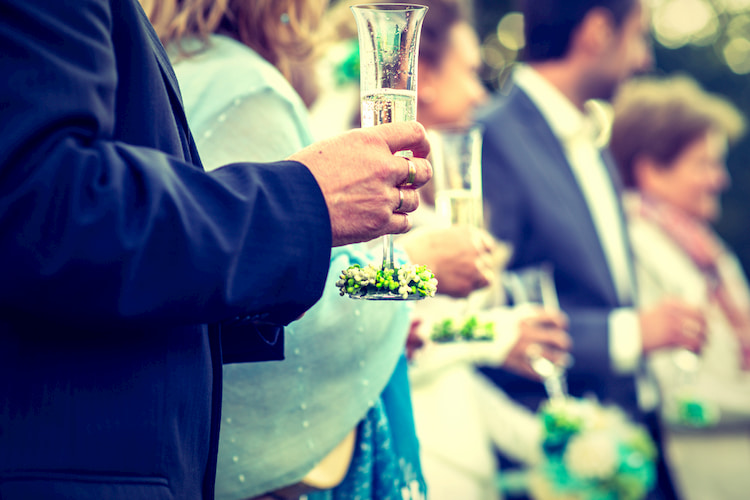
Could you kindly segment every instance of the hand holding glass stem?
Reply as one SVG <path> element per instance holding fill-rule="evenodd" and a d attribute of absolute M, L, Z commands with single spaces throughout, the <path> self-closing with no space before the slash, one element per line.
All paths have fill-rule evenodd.
<path fill-rule="evenodd" d="M 538 304 L 551 311 L 559 311 L 559 304 L 554 284 L 551 266 L 547 263 L 539 266 L 516 271 L 505 271 L 504 276 L 506 286 L 516 306 L 526 304 Z M 568 392 L 565 371 L 573 364 L 573 358 L 568 354 L 563 355 L 557 363 L 544 356 L 544 348 L 539 344 L 532 344 L 527 347 L 526 352 L 530 366 L 542 379 L 546 392 L 551 400 L 565 400 L 568 396 Z"/>

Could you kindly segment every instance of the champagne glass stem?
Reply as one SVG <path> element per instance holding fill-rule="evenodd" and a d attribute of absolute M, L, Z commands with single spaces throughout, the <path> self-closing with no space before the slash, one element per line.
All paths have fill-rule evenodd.
<path fill-rule="evenodd" d="M 383 261 L 382 265 L 383 269 L 393 269 L 395 268 L 393 256 L 393 234 L 388 234 L 383 237 Z"/>
<path fill-rule="evenodd" d="M 395 269 L 393 253 L 393 234 L 388 234 L 383 237 L 383 261 L 382 265 L 383 269 Z M 409 150 L 405 150 L 394 153 L 394 155 L 406 158 L 413 158 L 413 152 Z"/>
<path fill-rule="evenodd" d="M 548 396 L 552 400 L 565 400 L 567 391 L 564 386 L 563 379 L 557 375 L 544 378 L 543 382 Z"/>

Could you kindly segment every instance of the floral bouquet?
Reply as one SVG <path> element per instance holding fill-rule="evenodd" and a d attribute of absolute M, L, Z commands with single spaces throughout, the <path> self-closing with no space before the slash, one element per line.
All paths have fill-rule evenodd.
<path fill-rule="evenodd" d="M 604 407 L 592 399 L 565 398 L 545 402 L 539 412 L 543 427 L 543 439 L 544 459 L 542 463 L 530 471 L 527 478 L 527 488 L 532 497 L 538 500 L 638 500 L 644 498 L 655 483 L 656 474 L 655 467 L 656 449 L 647 431 L 641 426 L 630 421 L 618 407 Z"/>

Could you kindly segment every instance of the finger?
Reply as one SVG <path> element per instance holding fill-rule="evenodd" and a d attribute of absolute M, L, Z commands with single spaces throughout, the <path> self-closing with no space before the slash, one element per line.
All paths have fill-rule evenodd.
<path fill-rule="evenodd" d="M 390 165 L 391 171 L 389 178 L 394 185 L 399 186 L 406 185 L 409 180 L 413 178 L 413 181 L 404 187 L 418 188 L 427 183 L 432 177 L 432 167 L 427 159 L 411 157 L 407 159 L 403 156 L 394 155 Z M 410 172 L 410 167 L 414 167 L 413 176 Z"/>
<path fill-rule="evenodd" d="M 397 190 L 397 197 L 394 206 L 394 213 L 406 214 L 412 212 L 418 208 L 419 204 L 419 196 L 415 189 L 407 187 L 399 187 Z"/>
<path fill-rule="evenodd" d="M 430 148 L 429 142 L 424 127 L 419 123 L 415 121 L 392 123 L 380 125 L 370 128 L 380 134 L 390 149 L 392 153 L 408 150 L 412 152 L 415 157 L 424 158 L 429 154 Z"/>
<path fill-rule="evenodd" d="M 498 250 L 498 246 L 497 242 L 488 232 L 484 231 L 480 231 L 482 242 L 488 252 L 492 253 Z"/>
<path fill-rule="evenodd" d="M 542 356 L 543 352 L 543 348 L 542 348 L 541 344 L 535 342 L 528 345 L 525 349 L 525 353 L 528 358 L 536 358 Z"/>
<path fill-rule="evenodd" d="M 562 351 L 569 351 L 572 346 L 572 340 L 570 336 L 564 332 L 559 330 L 554 331 L 548 330 L 544 343 L 552 349 Z"/>
<path fill-rule="evenodd" d="M 701 308 L 690 305 L 680 301 L 676 303 L 676 306 L 678 313 L 681 317 L 685 317 L 689 318 L 694 321 L 701 323 L 705 323 L 705 316 L 703 311 Z"/>
<path fill-rule="evenodd" d="M 688 316 L 684 316 L 681 321 L 681 325 L 680 327 L 682 335 L 687 338 L 699 339 L 704 336 L 705 330 L 703 322 L 693 317 Z"/>
<path fill-rule="evenodd" d="M 683 339 L 682 343 L 682 347 L 697 354 L 701 353 L 703 343 L 694 338 L 686 338 L 688 339 Z"/>
<path fill-rule="evenodd" d="M 542 309 L 541 308 L 536 311 L 535 317 L 527 318 L 530 320 L 530 324 L 538 328 L 549 329 L 558 329 L 562 330 L 564 328 L 564 324 L 562 321 L 562 316 L 556 314 Z"/>
<path fill-rule="evenodd" d="M 407 232 L 411 229 L 412 225 L 407 213 L 394 213 L 391 217 L 391 219 L 388 225 L 384 234 L 401 234 Z"/>
<path fill-rule="evenodd" d="M 568 367 L 572 365 L 572 357 L 568 352 L 554 348 L 550 348 L 546 345 L 544 351 L 544 356 L 557 366 L 564 367 Z"/>
<path fill-rule="evenodd" d="M 542 378 L 539 374 L 535 372 L 528 362 L 523 365 L 520 371 L 522 375 L 531 380 L 542 382 Z"/>
<path fill-rule="evenodd" d="M 486 253 L 483 253 L 478 255 L 476 259 L 477 261 L 477 267 L 481 269 L 486 271 L 493 272 L 494 268 L 494 262 L 491 255 Z"/>
<path fill-rule="evenodd" d="M 480 258 L 475 261 L 477 272 L 474 277 L 473 282 L 473 289 L 479 289 L 483 288 L 487 286 L 491 283 L 492 274 L 490 270 L 483 265 Z"/>
<path fill-rule="evenodd" d="M 494 282 L 496 278 L 492 265 L 491 261 L 488 262 L 488 258 L 485 256 L 480 256 L 475 262 L 478 271 L 482 279 L 477 279 L 477 288 L 482 288 L 487 286 Z"/>
<path fill-rule="evenodd" d="M 398 188 L 397 190 L 398 194 L 398 203 L 394 210 L 394 212 L 398 212 L 402 209 L 404 200 L 404 194 L 402 189 Z"/>
<path fill-rule="evenodd" d="M 403 157 L 407 164 L 407 174 L 404 180 L 400 185 L 407 186 L 412 186 L 416 179 L 416 166 L 410 157 Z"/>

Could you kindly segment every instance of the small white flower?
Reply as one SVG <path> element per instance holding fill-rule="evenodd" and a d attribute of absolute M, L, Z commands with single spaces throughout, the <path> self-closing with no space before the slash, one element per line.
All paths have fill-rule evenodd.
<path fill-rule="evenodd" d="M 606 432 L 595 431 L 593 432 L 586 432 L 573 436 L 568 443 L 563 458 L 564 463 L 571 474 L 585 479 L 602 479 L 612 476 L 616 471 L 619 463 L 617 445 L 612 435 Z"/>

